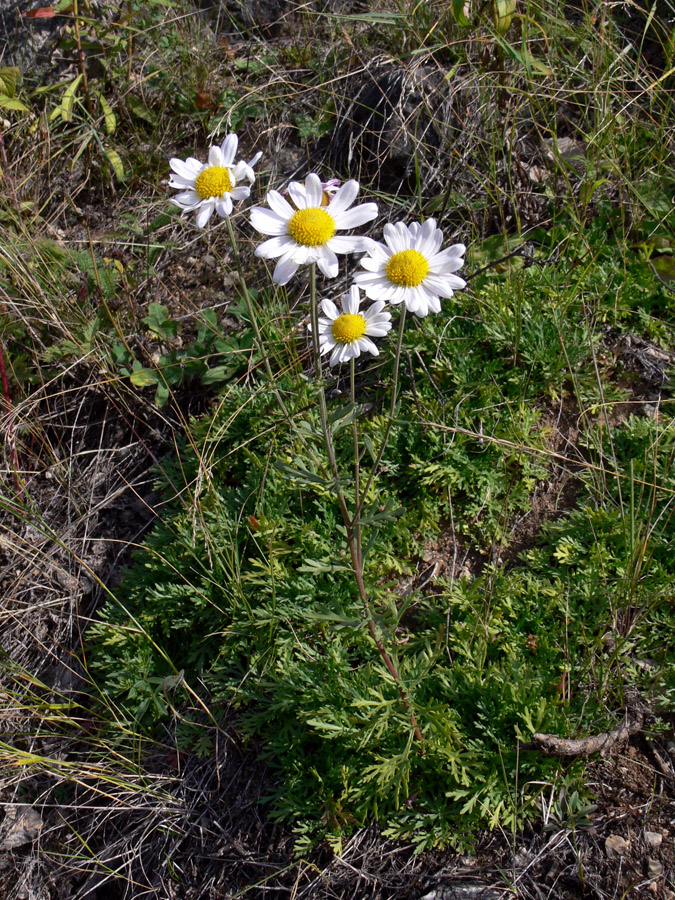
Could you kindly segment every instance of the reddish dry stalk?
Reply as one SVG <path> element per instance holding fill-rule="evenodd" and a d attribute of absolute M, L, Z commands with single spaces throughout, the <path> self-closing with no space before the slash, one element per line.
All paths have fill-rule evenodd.
<path fill-rule="evenodd" d="M 4 397 L 7 409 L 8 423 L 8 439 L 9 451 L 13 469 L 13 478 L 18 496 L 23 492 L 21 486 L 18 476 L 19 463 L 15 439 L 14 428 L 12 418 L 12 406 L 9 391 L 9 387 L 4 358 L 4 345 L 0 340 L 0 375 L 2 382 Z"/>

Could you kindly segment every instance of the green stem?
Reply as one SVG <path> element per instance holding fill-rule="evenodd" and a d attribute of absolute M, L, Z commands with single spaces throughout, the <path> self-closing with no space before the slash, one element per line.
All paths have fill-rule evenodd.
<path fill-rule="evenodd" d="M 319 336 L 318 309 L 318 303 L 316 293 L 316 264 L 312 263 L 309 267 L 310 279 L 310 310 L 312 329 L 312 337 L 318 394 L 320 415 L 323 437 L 336 492 L 345 525 L 351 533 L 352 522 L 343 492 L 340 483 L 339 474 L 332 435 L 328 425 L 327 408 L 323 378 Z"/>
<path fill-rule="evenodd" d="M 352 357 L 350 361 L 350 392 L 352 407 L 352 429 L 354 453 L 354 480 L 355 502 L 357 510 L 359 509 L 360 499 L 360 461 L 357 418 L 355 414 L 356 397 L 355 386 L 355 359 Z M 362 544 L 362 533 L 360 521 L 360 516 L 356 515 L 353 521 L 356 544 L 357 555 L 361 569 L 363 567 Z"/>
<path fill-rule="evenodd" d="M 360 515 L 371 485 L 379 467 L 389 439 L 394 420 L 395 409 L 398 396 L 398 378 L 403 339 L 404 328 L 406 317 L 406 306 L 402 303 L 395 354 L 391 401 L 388 421 L 383 439 L 374 464 L 359 502 L 354 517 L 355 521 L 360 519 Z"/>
<path fill-rule="evenodd" d="M 350 515 L 339 480 L 339 474 L 332 434 L 328 426 L 325 393 L 323 380 L 318 327 L 318 306 L 316 294 L 316 264 L 310 264 L 310 301 L 314 357 L 318 390 L 320 415 L 324 442 L 346 531 L 352 566 L 360 597 L 363 604 L 368 624 L 369 632 L 388 671 L 396 683 L 400 697 L 409 714 L 417 742 L 422 743 L 423 737 L 409 697 L 396 667 L 379 636 L 364 582 L 361 543 L 360 510 L 362 505 L 359 501 L 359 467 L 358 432 L 354 424 L 353 429 L 355 460 L 356 502 L 358 507 L 353 519 Z M 397 379 L 403 328 L 401 324 L 395 367 L 395 376 Z M 355 402 L 354 362 L 352 359 L 350 368 L 351 384 L 351 400 Z M 395 403 L 393 399 L 390 415 L 391 422 Z"/>
<path fill-rule="evenodd" d="M 307 442 L 306 437 L 294 427 L 293 420 L 276 383 L 269 359 L 264 343 L 246 281 L 240 255 L 238 243 L 230 217 L 225 217 L 231 245 L 240 281 L 240 286 L 244 296 L 250 321 L 254 331 L 256 347 L 263 361 L 268 382 L 274 394 L 276 400 L 283 415 L 291 427 L 300 439 L 303 445 L 315 464 L 319 461 Z"/>

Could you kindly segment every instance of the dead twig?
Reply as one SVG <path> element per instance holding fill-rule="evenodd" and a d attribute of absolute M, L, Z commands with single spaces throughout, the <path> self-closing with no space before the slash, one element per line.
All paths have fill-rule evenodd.
<path fill-rule="evenodd" d="M 624 743 L 633 735 L 639 732 L 642 728 L 644 716 L 642 710 L 636 710 L 633 718 L 629 719 L 627 710 L 624 723 L 611 731 L 576 739 L 562 738 L 553 734 L 547 734 L 535 733 L 531 742 L 521 745 L 521 749 L 527 749 L 538 750 L 548 755 L 554 755 L 568 757 L 588 757 L 596 753 L 605 752 L 616 745 Z"/>

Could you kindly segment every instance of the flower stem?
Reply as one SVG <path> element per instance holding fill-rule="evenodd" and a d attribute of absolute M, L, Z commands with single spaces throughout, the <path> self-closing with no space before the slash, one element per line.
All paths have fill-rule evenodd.
<path fill-rule="evenodd" d="M 318 309 L 318 302 L 316 294 L 316 264 L 312 263 L 309 267 L 310 289 L 310 309 L 316 378 L 318 393 L 320 418 L 322 429 L 322 433 L 337 496 L 344 522 L 349 532 L 351 531 L 352 523 L 340 481 L 332 433 L 328 425 L 327 408 L 323 378 L 319 336 Z"/>
<path fill-rule="evenodd" d="M 354 481 L 355 503 L 358 511 L 360 502 L 360 460 L 357 417 L 355 414 L 356 396 L 355 387 L 355 360 L 353 356 L 350 360 L 350 395 L 352 406 L 352 429 L 354 453 Z M 363 565 L 362 544 L 362 533 L 360 521 L 360 516 L 355 515 L 353 522 L 356 544 L 356 548 L 359 565 L 362 569 Z"/>
<path fill-rule="evenodd" d="M 355 419 L 353 425 L 353 435 L 355 460 L 356 512 L 351 518 L 339 480 L 339 474 L 332 434 L 328 426 L 325 392 L 322 371 L 318 323 L 318 304 L 316 294 L 316 264 L 310 264 L 310 300 L 313 344 L 321 423 L 324 442 L 346 531 L 354 575 L 367 620 L 369 632 L 388 671 L 396 683 L 399 694 L 408 712 L 418 742 L 422 743 L 423 737 L 413 709 L 410 698 L 402 683 L 400 675 L 378 634 L 370 603 L 364 583 L 361 544 L 360 514 L 362 503 L 359 499 L 359 484 L 360 474 L 358 439 L 358 432 Z M 351 401 L 355 402 L 354 362 L 352 358 L 350 368 Z M 401 324 L 395 366 L 395 379 L 398 375 L 398 364 L 402 342 L 403 324 Z M 391 425 L 395 403 L 393 398 L 391 408 L 389 430 Z"/>
<path fill-rule="evenodd" d="M 225 219 L 232 249 L 240 281 L 240 286 L 244 295 L 250 322 L 253 328 L 257 350 L 262 358 L 265 369 L 266 377 L 281 411 L 288 423 L 293 428 L 293 421 L 290 413 L 277 386 L 258 323 L 254 308 L 246 282 L 237 239 L 229 215 Z M 304 447 L 316 464 L 316 457 L 303 434 L 294 428 Z"/>
<path fill-rule="evenodd" d="M 398 396 L 398 377 L 402 347 L 404 328 L 406 317 L 406 306 L 402 303 L 399 324 L 399 328 L 395 353 L 391 400 L 389 417 L 382 442 L 372 469 L 367 481 L 360 501 L 357 506 L 354 518 L 359 519 L 366 498 L 383 456 L 389 439 L 394 420 L 395 409 Z"/>

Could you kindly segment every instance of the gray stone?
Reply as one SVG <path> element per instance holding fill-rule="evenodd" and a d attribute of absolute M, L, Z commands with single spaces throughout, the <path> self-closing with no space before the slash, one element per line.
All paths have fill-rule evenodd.
<path fill-rule="evenodd" d="M 644 835 L 645 844 L 649 847 L 653 849 L 658 849 L 661 844 L 663 839 L 662 833 L 645 830 Z"/>
<path fill-rule="evenodd" d="M 663 875 L 664 869 L 663 863 L 658 860 L 649 858 L 648 863 L 648 874 L 650 878 L 657 878 Z"/>
<path fill-rule="evenodd" d="M 605 848 L 606 854 L 609 859 L 618 858 L 626 855 L 630 848 L 630 843 L 624 837 L 614 834 L 608 836 L 605 841 Z"/>

